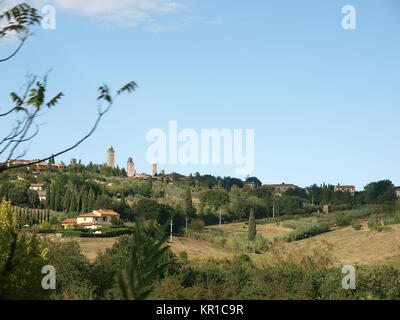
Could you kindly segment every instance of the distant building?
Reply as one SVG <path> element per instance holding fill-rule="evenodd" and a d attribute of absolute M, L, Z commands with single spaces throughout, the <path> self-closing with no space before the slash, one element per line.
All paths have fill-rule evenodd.
<path fill-rule="evenodd" d="M 266 187 L 273 188 L 275 191 L 284 192 L 290 189 L 296 189 L 296 186 L 292 184 L 287 184 L 283 183 L 281 184 L 276 184 L 264 185 L 261 187 Z"/>
<path fill-rule="evenodd" d="M 31 166 L 33 169 L 37 171 L 41 169 L 46 169 L 50 165 L 52 168 L 62 170 L 60 169 L 64 169 L 67 167 L 62 163 L 54 163 L 52 164 L 44 162 L 37 162 L 41 160 L 37 159 L 33 159 L 35 160 L 8 160 L 6 164 L 6 167 L 20 166 L 25 166 L 29 170 Z"/>
<path fill-rule="evenodd" d="M 133 177 L 137 179 L 147 180 L 148 176 L 147 174 L 141 173 L 143 174 L 138 174 Z"/>
<path fill-rule="evenodd" d="M 350 185 L 346 185 L 342 186 L 338 184 L 338 185 L 334 187 L 334 191 L 337 192 L 350 192 L 350 193 L 353 197 L 355 193 L 355 187 Z"/>
<path fill-rule="evenodd" d="M 333 206 L 329 205 L 324 205 L 323 208 L 323 213 L 329 213 L 333 211 L 334 211 L 334 210 Z"/>
<path fill-rule="evenodd" d="M 158 164 L 154 163 L 152 165 L 152 176 L 158 175 L 157 174 L 157 165 Z"/>
<path fill-rule="evenodd" d="M 127 165 L 127 176 L 130 177 L 134 177 L 136 174 L 136 172 L 134 168 L 135 167 L 135 163 L 134 163 L 132 158 L 130 158 L 132 157 L 128 158 Z"/>
<path fill-rule="evenodd" d="M 84 226 L 85 228 L 96 229 L 103 226 L 111 226 L 111 218 L 115 216 L 118 220 L 121 215 L 111 210 L 101 209 L 103 210 L 95 210 L 91 213 L 79 215 L 74 219 L 67 219 L 61 222 L 65 229 L 69 225 L 73 225 L 75 224 Z"/>
<path fill-rule="evenodd" d="M 395 190 L 397 198 L 400 199 L 400 187 L 397 187 L 393 190 Z"/>
<path fill-rule="evenodd" d="M 29 188 L 31 190 L 39 191 L 43 191 L 45 189 L 45 185 L 43 184 L 31 184 Z"/>
<path fill-rule="evenodd" d="M 256 187 L 256 183 L 253 181 L 247 181 L 249 182 L 245 182 L 244 185 L 245 186 L 247 186 L 251 188 L 251 189 L 255 189 Z"/>
<path fill-rule="evenodd" d="M 70 161 L 70 165 L 75 165 L 77 162 L 75 158 L 71 158 Z"/>
<path fill-rule="evenodd" d="M 114 168 L 115 166 L 115 161 L 114 163 L 115 157 L 115 152 L 112 146 L 107 150 L 107 166 L 112 167 L 110 168 Z"/>
<path fill-rule="evenodd" d="M 163 176 L 165 175 L 165 170 L 160 170 L 160 175 L 164 175 Z"/>
<path fill-rule="evenodd" d="M 45 192 L 46 186 L 43 184 L 31 184 L 29 188 L 31 190 L 37 191 L 38 195 L 40 201 L 45 201 L 46 199 L 46 190 Z"/>

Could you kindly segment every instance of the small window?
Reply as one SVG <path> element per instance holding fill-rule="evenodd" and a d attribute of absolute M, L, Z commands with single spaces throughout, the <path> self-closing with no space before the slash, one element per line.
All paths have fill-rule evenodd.
<path fill-rule="evenodd" d="M 107 221 L 107 217 L 103 217 L 103 221 Z"/>

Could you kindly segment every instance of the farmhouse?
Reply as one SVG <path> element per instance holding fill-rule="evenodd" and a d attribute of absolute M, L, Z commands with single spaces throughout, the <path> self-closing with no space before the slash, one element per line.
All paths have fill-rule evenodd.
<path fill-rule="evenodd" d="M 350 192 L 353 197 L 355 193 L 355 187 L 351 185 L 347 185 L 343 186 L 340 185 L 336 186 L 334 188 L 335 193 L 336 192 Z"/>
<path fill-rule="evenodd" d="M 61 222 L 65 229 L 70 225 L 76 224 L 84 226 L 86 228 L 96 229 L 103 226 L 111 226 L 111 218 L 115 216 L 118 220 L 121 215 L 111 210 L 101 209 L 103 210 L 95 210 L 91 213 L 83 214 L 78 216 L 74 219 L 67 219 Z"/>
<path fill-rule="evenodd" d="M 400 198 L 400 187 L 397 187 L 393 190 L 395 190 L 396 195 L 399 200 Z"/>
<path fill-rule="evenodd" d="M 287 184 L 283 183 L 281 184 L 275 184 L 263 185 L 262 187 L 266 188 L 264 187 L 272 188 L 277 191 L 282 192 L 284 192 L 290 189 L 294 190 L 295 188 L 296 190 L 296 186 L 292 184 Z"/>
<path fill-rule="evenodd" d="M 40 201 L 45 201 L 46 199 L 46 190 L 45 192 L 46 186 L 43 184 L 31 184 L 29 188 L 31 190 L 37 191 L 39 198 Z"/>

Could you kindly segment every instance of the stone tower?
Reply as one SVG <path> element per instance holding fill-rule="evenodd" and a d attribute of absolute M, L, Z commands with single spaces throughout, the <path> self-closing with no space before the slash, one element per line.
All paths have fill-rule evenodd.
<path fill-rule="evenodd" d="M 128 157 L 127 166 L 127 175 L 128 177 L 132 177 L 136 175 L 136 173 L 135 168 L 134 170 L 135 165 L 131 157 L 129 159 Z"/>
<path fill-rule="evenodd" d="M 155 176 L 157 173 L 157 165 L 158 164 L 154 163 L 152 165 L 152 176 Z"/>
<path fill-rule="evenodd" d="M 108 166 L 112 168 L 114 168 L 114 160 L 115 152 L 112 146 L 107 150 L 107 166 Z"/>

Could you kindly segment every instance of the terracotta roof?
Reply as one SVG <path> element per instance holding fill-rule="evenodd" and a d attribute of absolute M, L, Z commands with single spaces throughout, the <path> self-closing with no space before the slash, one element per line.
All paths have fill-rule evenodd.
<path fill-rule="evenodd" d="M 97 212 L 101 214 L 102 215 L 120 216 L 119 214 L 111 210 L 103 209 L 99 210 L 93 210 L 93 212 Z"/>
<path fill-rule="evenodd" d="M 77 219 L 75 218 L 71 218 L 67 219 L 61 222 L 63 224 L 73 223 L 77 223 Z"/>
<path fill-rule="evenodd" d="M 146 178 L 147 180 L 148 176 L 144 174 L 137 174 L 139 175 L 135 175 L 134 178 Z"/>
<path fill-rule="evenodd" d="M 76 217 L 99 217 L 99 216 L 93 213 L 89 213 L 85 214 L 79 215 Z"/>
<path fill-rule="evenodd" d="M 44 184 L 31 184 L 30 187 L 44 187 Z"/>
<path fill-rule="evenodd" d="M 99 225 L 97 223 L 85 222 L 83 223 L 78 224 L 81 225 L 88 226 L 97 225 L 95 226 Z"/>

